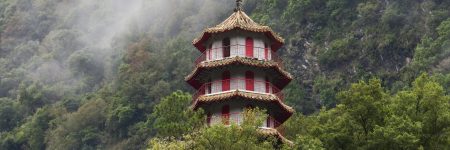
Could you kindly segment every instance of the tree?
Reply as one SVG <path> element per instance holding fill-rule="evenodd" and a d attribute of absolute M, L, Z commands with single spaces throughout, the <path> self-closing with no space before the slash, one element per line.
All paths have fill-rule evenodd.
<path fill-rule="evenodd" d="M 420 143 L 427 149 L 441 149 L 450 146 L 450 97 L 446 95 L 444 90 L 441 85 L 436 82 L 431 80 L 429 76 L 425 74 L 421 74 L 413 83 L 413 88 L 411 92 L 416 96 L 414 105 L 412 105 L 414 109 L 407 109 L 409 110 L 413 110 L 412 114 L 409 114 L 411 118 L 415 121 L 420 121 L 422 124 L 422 133 L 420 139 Z"/>
<path fill-rule="evenodd" d="M 78 109 L 78 111 L 64 115 L 62 118 L 57 118 L 54 122 L 59 122 L 55 128 L 49 131 L 50 133 L 46 135 L 46 142 L 49 146 L 45 149 L 92 149 L 99 148 L 101 143 L 105 142 L 103 138 L 104 136 L 103 130 L 105 125 L 106 117 L 106 111 L 107 103 L 102 99 L 94 99 L 89 101 Z"/>
<path fill-rule="evenodd" d="M 30 84 L 28 84 L 25 82 L 24 82 L 20 84 L 18 92 L 17 99 L 23 106 L 27 107 L 29 112 L 27 113 L 33 113 L 36 109 L 45 105 L 45 99 L 43 90 L 43 86 L 40 84 L 35 82 Z"/>
<path fill-rule="evenodd" d="M 337 97 L 342 103 L 329 110 L 323 109 L 317 114 L 306 116 L 295 116 L 285 124 L 290 132 L 286 136 L 295 139 L 296 145 L 300 149 L 307 147 L 312 147 L 330 149 L 447 149 L 450 145 L 450 97 L 446 95 L 443 88 L 432 78 L 425 74 L 421 74 L 413 83 L 411 88 L 401 91 L 393 95 L 386 94 L 381 86 L 379 79 L 372 79 L 367 82 L 361 81 L 352 85 L 350 89 L 340 92 Z"/>
<path fill-rule="evenodd" d="M 150 141 L 149 146 L 150 149 L 164 149 L 168 148 L 173 149 L 198 149 L 202 150 L 213 149 L 222 149 L 226 150 L 239 149 L 262 149 L 266 150 L 273 149 L 277 146 L 275 137 L 271 136 L 267 136 L 261 135 L 258 131 L 258 127 L 263 121 L 266 115 L 261 110 L 257 109 L 249 109 L 244 112 L 244 122 L 240 125 L 233 124 L 229 126 L 221 125 L 215 125 L 206 128 L 202 128 L 197 131 L 186 134 L 180 139 L 168 138 L 155 138 Z"/>
<path fill-rule="evenodd" d="M 195 111 L 189 108 L 192 98 L 190 94 L 181 92 L 182 91 L 176 91 L 168 96 L 164 97 L 159 104 L 155 105 L 151 118 L 154 118 L 153 128 L 157 131 L 157 136 L 162 137 L 180 137 L 184 134 L 192 132 L 197 129 L 203 126 L 205 118 L 202 110 Z"/>
<path fill-rule="evenodd" d="M 309 135 L 299 135 L 296 139 L 295 137 L 294 146 L 295 144 L 294 149 L 303 150 L 325 150 L 321 141 L 317 138 L 313 137 Z M 285 149 L 292 149 L 292 147 L 286 146 L 285 145 Z"/>
<path fill-rule="evenodd" d="M 0 132 L 3 132 L 8 131 L 14 128 L 19 122 L 22 118 L 22 117 L 19 110 L 20 110 L 17 105 L 17 103 L 14 103 L 13 100 L 11 100 L 7 98 L 0 98 L 0 118 L 3 118 L 1 119 L 0 120 Z"/>
<path fill-rule="evenodd" d="M 339 85 L 341 84 L 342 80 L 338 79 L 328 79 L 324 76 L 319 76 L 315 78 L 314 83 L 314 92 L 317 93 L 323 106 L 324 106 L 327 108 L 334 108 L 338 102 L 336 98 L 337 90 Z"/>
<path fill-rule="evenodd" d="M 350 89 L 346 91 L 340 92 L 337 97 L 341 101 L 344 110 L 349 116 L 359 127 L 364 132 L 356 132 L 353 134 L 362 134 L 357 136 L 361 136 L 363 140 L 367 140 L 369 132 L 372 132 L 375 126 L 383 123 L 383 117 L 385 113 L 383 109 L 383 105 L 386 104 L 386 94 L 381 86 L 381 80 L 377 79 L 371 79 L 368 83 L 362 82 L 357 83 L 352 85 Z"/>
<path fill-rule="evenodd" d="M 294 108 L 296 112 L 300 112 L 304 114 L 308 114 L 312 113 L 316 111 L 315 108 L 316 103 L 314 100 L 306 98 L 306 92 L 304 88 L 300 87 L 300 85 L 299 84 L 295 84 L 296 82 L 297 81 L 292 81 L 295 83 L 288 84 L 288 86 L 282 90 L 285 95 L 285 99 L 284 100 L 286 104 Z"/>
<path fill-rule="evenodd" d="M 220 22 L 230 14 L 234 3 L 228 1 L 196 0 L 160 0 L 140 2 L 142 0 L 126 1 L 90 1 L 85 3 L 63 0 L 2 0 L 0 4 L 0 149 L 27 149 L 31 148 L 52 149 L 141 149 L 147 145 L 146 140 L 155 136 L 159 130 L 153 129 L 157 116 L 150 117 L 161 98 L 176 90 L 193 91 L 182 78 L 192 70 L 194 60 L 200 55 L 190 42 L 203 28 Z M 450 34 L 450 0 L 246 0 L 245 11 L 257 22 L 270 27 L 285 38 L 285 45 L 277 52 L 284 61 L 286 70 L 297 80 L 284 89 L 287 103 L 299 112 L 312 115 L 292 117 L 286 124 L 286 137 L 297 144 L 295 148 L 302 149 L 314 148 L 338 149 L 448 149 L 448 95 L 450 91 L 450 60 L 449 56 Z M 377 101 L 377 91 L 367 89 L 371 85 L 366 81 L 355 89 L 347 88 L 357 80 L 375 76 L 380 78 L 387 94 Z M 439 79 L 424 77 L 413 83 L 423 70 L 429 74 L 442 73 Z M 172 133 L 177 141 L 187 142 L 179 133 Z M 211 134 L 224 134 L 227 128 L 207 132 Z M 348 91 L 340 98 L 335 96 L 340 91 Z M 320 110 L 316 108 L 318 103 L 327 107 Z M 170 117 L 161 122 L 170 123 Z M 181 128 L 183 133 L 192 129 Z"/>

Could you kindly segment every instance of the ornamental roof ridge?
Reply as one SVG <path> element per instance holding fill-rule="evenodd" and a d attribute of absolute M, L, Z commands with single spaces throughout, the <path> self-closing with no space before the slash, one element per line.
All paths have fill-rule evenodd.
<path fill-rule="evenodd" d="M 269 95 L 263 94 L 250 92 L 246 91 L 242 91 L 237 89 L 230 92 L 215 95 L 203 96 L 199 97 L 192 105 L 191 108 L 195 108 L 198 103 L 201 102 L 212 102 L 223 101 L 231 97 L 238 96 L 243 97 L 247 99 L 257 101 L 276 102 L 286 111 L 290 113 L 294 113 L 295 111 L 293 108 L 287 105 L 280 99 L 272 94 L 273 95 Z"/>
<path fill-rule="evenodd" d="M 207 62 L 203 62 L 195 66 L 194 70 L 187 76 L 185 77 L 185 81 L 192 79 L 195 75 L 199 68 L 212 68 L 216 67 L 229 65 L 235 63 L 245 64 L 246 65 L 258 67 L 264 67 L 269 68 L 273 67 L 288 79 L 291 80 L 293 79 L 293 76 L 288 72 L 283 69 L 278 63 L 271 61 L 267 61 L 257 60 L 245 57 L 235 56 L 236 57 L 232 57 L 220 60 L 216 60 Z"/>
<path fill-rule="evenodd" d="M 280 43 L 284 43 L 284 39 L 276 33 L 269 27 L 267 26 L 261 25 L 252 20 L 244 11 L 240 10 L 236 10 L 233 14 L 221 23 L 213 27 L 206 28 L 203 32 L 200 37 L 196 38 L 193 42 L 194 45 L 199 44 L 197 43 L 201 41 L 205 34 L 219 33 L 235 29 L 239 29 L 254 32 L 266 32 L 270 34 L 274 39 Z"/>
<path fill-rule="evenodd" d="M 229 29 L 238 27 L 243 29 L 256 30 L 264 30 L 264 31 L 269 30 L 271 29 L 267 26 L 263 26 L 255 22 L 244 12 L 240 10 L 239 10 L 235 12 L 229 17 L 221 23 L 219 24 L 214 27 L 206 29 L 206 31 L 213 31 L 218 30 Z"/>

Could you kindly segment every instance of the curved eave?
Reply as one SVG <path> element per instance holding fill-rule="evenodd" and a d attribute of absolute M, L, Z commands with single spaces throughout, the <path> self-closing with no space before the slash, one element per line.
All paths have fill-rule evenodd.
<path fill-rule="evenodd" d="M 290 146 L 294 144 L 293 142 L 285 138 L 278 130 L 271 128 L 258 128 L 258 133 L 266 136 L 275 136 L 282 141 L 282 142 L 287 144 L 290 145 Z"/>
<path fill-rule="evenodd" d="M 197 89 L 200 88 L 201 84 L 197 81 L 195 77 L 201 72 L 207 69 L 226 66 L 229 65 L 238 64 L 245 65 L 253 67 L 272 68 L 274 69 L 282 75 L 284 79 L 283 80 L 280 84 L 277 84 L 278 88 L 281 89 L 285 87 L 293 78 L 291 74 L 282 69 L 278 63 L 273 61 L 269 61 L 259 60 L 252 58 L 243 57 L 235 56 L 237 57 L 232 57 L 219 60 L 202 62 L 203 63 L 199 63 L 189 75 L 185 77 L 185 81 L 186 81 L 192 86 Z"/>
<path fill-rule="evenodd" d="M 233 91 L 222 93 L 211 95 L 203 95 L 198 97 L 194 102 L 191 107 L 196 110 L 200 104 L 228 101 L 232 99 L 237 97 L 240 98 L 247 100 L 256 101 L 262 102 L 273 103 L 279 106 L 281 109 L 283 113 L 282 117 L 275 118 L 278 122 L 282 123 L 288 119 L 294 112 L 293 108 L 283 103 L 278 97 L 273 94 L 267 94 L 257 93 L 245 91 L 244 91 L 237 90 Z"/>
<path fill-rule="evenodd" d="M 284 43 L 284 39 L 283 39 L 270 29 L 266 30 L 258 30 L 244 29 L 240 27 L 233 27 L 233 28 L 221 30 L 208 30 L 208 29 L 204 31 L 203 32 L 200 37 L 197 38 L 192 42 L 195 47 L 201 52 L 204 52 L 206 49 L 205 45 L 203 43 L 205 42 L 214 34 L 224 33 L 233 30 L 241 30 L 259 33 L 263 33 L 273 41 L 275 42 L 273 44 L 272 42 L 271 48 L 273 51 L 277 51 Z"/>
<path fill-rule="evenodd" d="M 259 33 L 263 33 L 273 41 L 272 48 L 272 50 L 276 51 L 277 50 L 284 44 L 284 39 L 272 30 L 270 27 L 261 25 L 255 22 L 244 12 L 240 10 L 234 12 L 234 13 L 221 23 L 213 27 L 205 29 L 201 35 L 192 42 L 194 46 L 198 48 L 199 50 L 203 52 L 205 50 L 205 46 L 202 44 L 212 36 L 210 35 L 227 32 L 233 30 L 242 30 L 246 31 Z"/>

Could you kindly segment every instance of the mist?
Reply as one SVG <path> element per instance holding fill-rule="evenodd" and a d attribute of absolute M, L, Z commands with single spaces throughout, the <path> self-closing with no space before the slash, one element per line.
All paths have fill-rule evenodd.
<path fill-rule="evenodd" d="M 0 5 L 0 149 L 152 149 L 157 144 L 166 149 L 170 146 L 193 149 L 226 144 L 244 143 L 249 146 L 257 139 L 265 148 L 269 143 L 252 131 L 243 136 L 205 124 L 210 113 L 213 118 L 213 101 L 203 102 L 193 98 L 206 93 L 189 85 L 183 78 L 197 69 L 196 60 L 204 56 L 192 44 L 192 40 L 201 34 L 203 29 L 219 24 L 233 13 L 236 0 L 1 0 Z M 257 68 L 261 70 L 291 72 L 292 81 L 280 91 L 264 93 L 278 97 L 281 105 L 291 107 L 295 112 L 287 123 L 279 122 L 272 131 L 282 129 L 278 135 L 293 141 L 295 147 L 310 146 L 332 149 L 336 146 L 368 148 L 383 145 L 388 149 L 419 147 L 426 149 L 445 149 L 450 144 L 441 137 L 450 137 L 445 126 L 450 124 L 449 119 L 436 125 L 426 120 L 449 117 L 450 69 L 450 1 L 437 0 L 383 1 L 319 0 L 310 1 L 288 0 L 244 0 L 244 10 L 254 21 L 268 26 L 286 40 L 283 46 L 276 52 L 279 57 L 267 63 L 276 63 L 279 68 Z M 358 123 L 362 127 L 368 127 L 369 131 L 348 123 L 362 118 L 354 114 L 366 107 L 373 112 L 364 116 L 373 126 Z M 225 69 L 232 69 L 233 65 L 215 69 L 201 69 L 198 78 L 203 87 L 208 85 L 208 74 Z M 267 116 L 276 117 L 280 111 L 268 107 Z M 357 140 L 329 140 L 334 135 Z M 281 81 L 277 78 L 270 78 L 269 82 L 276 86 Z M 391 139 L 406 133 L 407 137 L 396 141 Z M 197 111 L 193 111 L 193 105 L 209 109 Z M 418 108 L 426 109 L 421 113 L 410 114 Z M 360 140 L 361 135 L 377 135 Z M 390 133 L 386 136 L 378 136 L 385 130 Z M 415 101 L 421 101 L 417 106 L 408 105 Z M 316 129 L 329 129 L 317 134 Z M 401 129 L 401 132 L 390 132 L 391 129 Z M 221 93 L 214 93 L 214 97 L 222 97 Z M 433 113 L 427 113 L 427 108 L 433 108 Z M 283 147 L 277 140 L 277 148 Z M 221 100 L 216 103 L 229 103 Z M 217 139 L 217 135 L 226 135 Z M 303 144 L 306 139 L 309 145 Z"/>
<path fill-rule="evenodd" d="M 126 0 L 103 0 L 95 1 L 87 0 L 71 1 L 17 0 L 13 6 L 4 10 L 11 11 L 13 17 L 3 19 L 16 19 L 15 24 L 6 24 L 1 35 L 0 55 L 0 62 L 7 60 L 2 58 L 12 57 L 15 65 L 2 68 L 5 73 L 14 70 L 20 74 L 22 79 L 17 80 L 7 74 L 0 74 L 1 81 L 13 84 L 18 84 L 24 81 L 37 82 L 48 85 L 53 85 L 53 89 L 61 96 L 75 89 L 76 93 L 88 92 L 97 89 L 105 82 L 112 80 L 116 75 L 117 65 L 129 43 L 124 38 L 138 38 L 144 36 L 149 36 L 163 43 L 177 35 L 181 34 L 192 39 L 199 34 L 204 28 L 218 23 L 232 12 L 234 0 Z M 4 88 L 0 95 L 14 97 L 14 85 Z"/>

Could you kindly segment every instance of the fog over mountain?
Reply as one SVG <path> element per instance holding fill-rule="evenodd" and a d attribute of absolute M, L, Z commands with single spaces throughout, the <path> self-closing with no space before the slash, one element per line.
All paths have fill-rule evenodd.
<path fill-rule="evenodd" d="M 91 86 L 99 84 L 106 78 L 114 78 L 114 65 L 121 57 L 128 44 L 122 38 L 148 36 L 163 42 L 181 33 L 192 37 L 205 27 L 215 23 L 232 9 L 231 2 L 224 0 L 219 1 L 207 0 L 153 0 L 149 1 L 137 0 L 110 0 L 92 1 L 88 0 L 74 1 L 34 1 L 19 0 L 6 2 L 1 9 L 6 12 L 3 16 L 1 54 L 2 62 L 9 63 L 5 58 L 12 57 L 13 65 L 5 67 L 5 72 L 12 70 L 18 70 L 23 78 L 18 80 L 40 81 L 49 84 L 61 84 L 58 86 L 78 86 L 85 75 L 94 74 L 94 82 L 87 83 Z M 1 91 L 3 96 L 14 96 L 9 91 L 15 88 L 11 87 Z M 79 73 L 71 72 L 71 68 L 76 70 L 80 69 L 85 72 Z M 7 74 L 2 73 L 3 81 L 7 82 Z"/>
<path fill-rule="evenodd" d="M 166 139 L 168 143 L 186 140 L 194 143 L 199 142 L 185 137 L 192 131 L 204 130 L 193 126 L 192 113 L 189 109 L 192 94 L 196 91 L 183 80 L 194 68 L 194 62 L 201 54 L 190 43 L 206 28 L 216 25 L 233 13 L 236 0 L 1 0 L 0 5 L 0 149 L 147 149 L 155 139 Z M 283 61 L 285 68 L 294 78 L 284 90 L 285 103 L 295 109 L 296 114 L 284 124 L 286 129 L 285 136 L 301 146 L 304 142 L 326 149 L 445 149 L 449 144 L 448 94 L 450 89 L 450 1 L 444 0 L 244 0 L 244 11 L 256 22 L 268 26 L 285 38 L 285 44 L 277 53 Z M 366 108 L 376 112 L 362 117 L 371 123 L 362 122 L 355 114 L 363 114 Z M 434 120 L 438 120 L 436 124 L 429 124 Z"/>

